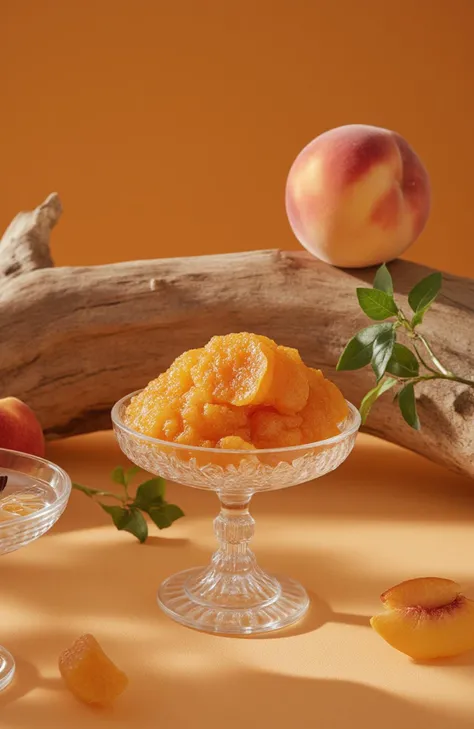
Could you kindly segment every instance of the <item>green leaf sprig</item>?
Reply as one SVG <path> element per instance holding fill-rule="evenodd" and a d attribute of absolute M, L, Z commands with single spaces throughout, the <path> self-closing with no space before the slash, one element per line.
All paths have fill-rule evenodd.
<path fill-rule="evenodd" d="M 73 488 L 85 494 L 97 502 L 105 512 L 110 515 L 117 529 L 130 532 L 142 543 L 146 541 L 148 534 L 148 525 L 144 515 L 148 515 L 160 530 L 171 526 L 173 522 L 185 515 L 178 505 L 167 503 L 165 499 L 166 485 L 164 479 L 158 477 L 147 480 L 139 485 L 134 496 L 129 493 L 130 483 L 140 470 L 136 465 L 126 470 L 118 465 L 111 473 L 111 480 L 122 487 L 121 493 L 117 493 L 90 488 L 73 482 Z M 109 504 L 99 500 L 99 496 L 115 500 L 120 504 Z"/>
<path fill-rule="evenodd" d="M 361 421 L 365 423 L 372 406 L 381 395 L 398 386 L 395 397 L 404 420 L 415 430 L 421 429 L 416 407 L 415 386 L 420 382 L 436 379 L 448 380 L 474 387 L 474 381 L 458 376 L 442 364 L 424 335 L 418 329 L 426 313 L 438 295 L 442 284 L 442 274 L 438 272 L 432 273 L 415 285 L 408 295 L 408 302 L 413 314 L 408 318 L 395 301 L 392 276 L 384 263 L 377 271 L 371 288 L 357 288 L 356 293 L 361 308 L 370 319 L 377 322 L 359 331 L 346 345 L 337 364 L 336 370 L 358 370 L 370 364 L 376 377 L 376 385 L 364 397 L 360 406 Z M 414 351 L 396 339 L 400 332 L 404 332 Z"/>

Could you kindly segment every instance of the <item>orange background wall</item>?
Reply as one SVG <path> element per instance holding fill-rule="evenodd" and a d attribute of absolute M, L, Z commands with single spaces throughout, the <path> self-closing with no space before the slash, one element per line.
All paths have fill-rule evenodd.
<path fill-rule="evenodd" d="M 473 0 L 204 0 L 5 0 L 1 1 L 0 225 L 3 229 L 16 212 L 36 206 L 51 190 L 59 191 L 66 211 L 54 235 L 53 249 L 57 264 L 91 264 L 138 258 L 176 256 L 272 247 L 300 248 L 288 226 L 283 203 L 286 175 L 295 156 L 308 141 L 324 130 L 344 123 L 361 122 L 394 128 L 408 139 L 427 165 L 433 184 L 433 212 L 424 234 L 405 256 L 452 272 L 474 276 L 473 214 L 474 126 L 474 4 Z"/>

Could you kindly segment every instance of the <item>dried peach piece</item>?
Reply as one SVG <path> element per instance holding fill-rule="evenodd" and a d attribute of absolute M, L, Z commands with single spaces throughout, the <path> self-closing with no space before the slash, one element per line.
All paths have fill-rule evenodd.
<path fill-rule="evenodd" d="M 125 419 L 127 425 L 138 432 L 151 437 L 174 440 L 175 436 L 183 430 L 181 414 L 181 397 L 194 386 L 190 372 L 191 368 L 199 358 L 202 350 L 196 349 L 187 351 L 178 357 L 164 373 L 149 383 L 146 388 L 133 398 L 127 408 Z"/>
<path fill-rule="evenodd" d="M 474 649 L 474 601 L 462 596 L 460 586 L 453 581 L 440 578 L 427 577 L 409 580 L 394 587 L 382 594 L 381 598 L 386 608 L 385 612 L 373 617 L 370 622 L 375 631 L 394 648 L 417 660 L 426 660 L 457 655 L 466 651 Z"/>
<path fill-rule="evenodd" d="M 183 398 L 183 404 L 181 412 L 184 423 L 196 429 L 203 439 L 217 440 L 222 437 L 235 434 L 239 430 L 247 426 L 247 409 L 227 404 L 218 404 L 209 402 L 205 392 L 199 388 L 194 387 Z"/>
<path fill-rule="evenodd" d="M 206 439 L 202 438 L 201 433 L 195 428 L 189 425 L 185 425 L 184 430 L 173 440 L 177 443 L 185 445 L 195 446 L 207 448 L 211 448 L 215 447 L 215 440 Z"/>
<path fill-rule="evenodd" d="M 251 433 L 251 439 L 253 444 L 258 448 L 264 449 L 267 448 L 290 447 L 302 444 L 302 436 L 301 425 L 304 419 L 299 415 L 284 415 L 271 408 L 256 410 L 250 417 Z"/>
<path fill-rule="evenodd" d="M 226 436 L 218 441 L 217 446 L 223 449 L 238 450 L 251 450 L 256 449 L 254 445 L 246 441 L 239 436 Z"/>
<path fill-rule="evenodd" d="M 271 386 L 265 399 L 265 403 L 274 407 L 279 412 L 283 414 L 294 414 L 299 411 L 306 405 L 309 394 L 309 387 L 307 370 L 297 350 L 288 347 L 278 346 L 275 353 L 274 373 Z"/>
<path fill-rule="evenodd" d="M 308 368 L 309 386 L 310 390 L 307 404 L 300 412 L 303 422 L 302 427 L 303 443 L 310 443 L 336 436 L 340 432 L 338 425 L 347 415 L 348 410 L 347 404 L 338 388 L 329 380 L 325 378 L 320 370 Z"/>
<path fill-rule="evenodd" d="M 120 670 L 116 666 L 104 652 L 95 637 L 90 634 L 85 634 L 76 639 L 71 647 L 62 652 L 59 657 L 59 670 L 68 688 L 79 700 L 91 704 L 106 705 L 112 703 L 127 687 L 128 677 Z"/>
<path fill-rule="evenodd" d="M 154 380 L 137 396 L 132 399 L 126 414 L 126 422 L 132 429 L 149 436 L 190 446 L 213 447 L 220 441 L 228 437 L 238 437 L 261 448 L 284 447 L 313 442 L 339 433 L 338 425 L 347 415 L 347 405 L 338 388 L 318 371 L 306 367 L 296 349 L 278 345 L 272 340 L 262 335 L 241 332 L 214 337 L 201 349 L 190 350 L 176 359 L 167 371 Z"/>
<path fill-rule="evenodd" d="M 272 382 L 274 361 L 276 345 L 266 338 L 246 332 L 213 337 L 205 347 L 205 351 L 191 371 L 194 382 L 209 394 L 210 401 L 238 406 L 256 405 L 264 401 Z"/>

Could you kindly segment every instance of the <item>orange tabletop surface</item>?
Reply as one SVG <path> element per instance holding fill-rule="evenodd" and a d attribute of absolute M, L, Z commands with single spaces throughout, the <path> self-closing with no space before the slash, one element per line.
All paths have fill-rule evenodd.
<path fill-rule="evenodd" d="M 361 434 L 352 455 L 337 471 L 316 482 L 255 497 L 252 508 L 257 524 L 254 547 L 262 567 L 300 579 L 311 593 L 312 605 L 309 614 L 296 627 L 255 638 L 220 637 L 194 631 L 174 623 L 158 609 L 155 596 L 159 582 L 175 571 L 207 562 L 214 547 L 212 520 L 219 507 L 215 495 L 170 483 L 167 497 L 182 506 L 187 516 L 160 533 L 151 524 L 149 541 L 142 546 L 129 534 L 117 531 L 100 508 L 79 492 L 73 492 L 66 512 L 51 532 L 22 550 L 2 557 L 1 642 L 14 653 L 18 669 L 13 685 L 0 695 L 0 729 L 93 729 L 107 726 L 143 729 L 239 729 L 243 727 L 321 729 L 465 729 L 474 727 L 474 655 L 419 665 L 387 645 L 369 626 L 369 617 L 381 608 L 379 594 L 386 588 L 408 577 L 431 575 L 450 577 L 474 589 L 474 484 L 401 449 Z M 56 663 L 60 652 L 84 631 L 93 633 L 113 660 L 129 675 L 130 686 L 110 710 L 97 710 L 77 702 L 64 687 Z M 126 462 L 109 431 L 50 444 L 47 457 L 63 466 L 75 481 L 95 487 L 109 485 L 109 473 L 115 465 Z"/>

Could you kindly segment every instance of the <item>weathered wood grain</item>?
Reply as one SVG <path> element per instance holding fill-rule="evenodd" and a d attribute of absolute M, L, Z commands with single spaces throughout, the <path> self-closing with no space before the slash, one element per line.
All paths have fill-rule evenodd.
<path fill-rule="evenodd" d="M 252 330 L 299 349 L 307 364 L 322 368 L 357 406 L 375 380 L 369 368 L 351 373 L 335 372 L 335 364 L 346 341 L 368 321 L 358 307 L 354 288 L 373 279 L 374 270 L 340 270 L 321 263 L 304 252 L 267 251 L 129 262 L 93 267 L 53 267 L 49 250 L 49 235 L 61 212 L 59 197 L 53 193 L 36 211 L 19 215 L 7 231 L 0 246 L 0 396 L 15 395 L 29 404 L 37 413 L 49 439 L 110 427 L 110 408 L 119 397 L 142 386 L 166 368 L 175 357 L 186 349 L 203 345 L 214 334 Z M 416 387 L 422 430 L 417 433 L 405 424 L 388 394 L 375 405 L 365 430 L 408 448 L 460 472 L 474 476 L 474 396 L 466 386 L 443 382 L 430 382 Z M 460 375 L 474 374 L 474 281 L 445 274 L 442 293 L 424 322 L 424 330 L 441 359 Z M 399 259 L 390 265 L 398 300 L 405 305 L 407 291 L 431 270 Z"/>

